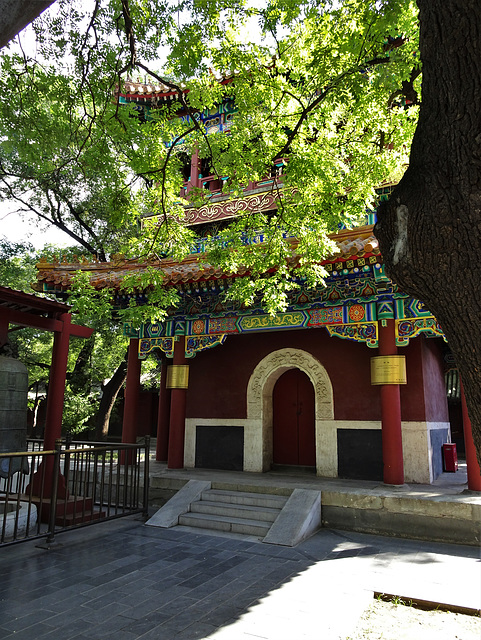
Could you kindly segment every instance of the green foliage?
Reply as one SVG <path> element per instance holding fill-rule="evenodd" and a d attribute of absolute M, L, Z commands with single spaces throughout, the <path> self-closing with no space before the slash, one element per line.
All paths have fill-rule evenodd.
<path fill-rule="evenodd" d="M 184 211 L 181 197 L 180 152 L 192 153 L 196 148 L 218 176 L 228 177 L 223 190 L 227 197 L 237 197 L 248 182 L 268 176 L 275 160 L 285 158 L 281 179 L 276 177 L 272 189 L 279 207 L 275 216 L 258 214 L 241 216 L 208 244 L 208 261 L 230 272 L 242 270 L 249 274 L 228 292 L 247 305 L 261 299 L 270 313 L 286 307 L 286 294 L 300 281 L 315 286 L 325 275 L 319 264 L 332 247 L 327 235 L 341 225 L 356 225 L 375 201 L 374 187 L 402 176 L 417 120 L 417 105 L 406 106 L 407 86 L 410 96 L 420 94 L 417 12 L 414 0 L 343 0 L 268 0 L 257 7 L 239 0 L 184 0 L 178 3 L 128 0 L 92 4 L 58 0 L 54 11 L 45 13 L 37 25 L 38 58 L 6 52 L 2 55 L 0 87 L 11 98 L 0 105 L 0 192 L 23 203 L 20 207 L 63 229 L 87 251 L 105 260 L 109 253 L 120 252 L 146 261 L 167 255 L 179 261 L 190 252 L 194 234 L 183 225 Z M 177 297 L 164 287 L 162 275 L 149 268 L 124 282 L 126 292 L 149 291 L 149 305 L 140 310 L 133 299 L 118 315 L 137 324 L 147 317 L 160 320 Z M 142 111 L 115 101 L 114 92 L 140 74 L 148 85 L 166 84 L 177 96 L 177 102 Z M 92 290 L 77 276 L 72 298 L 77 312 L 107 320 L 111 293 Z M 196 114 L 234 97 L 237 111 L 229 134 L 207 135 Z M 162 222 L 161 227 L 140 232 L 138 218 L 154 212 Z M 255 237 L 261 231 L 266 239 L 262 249 L 239 239 Z M 299 261 L 292 261 L 292 236 L 296 236 Z M 198 190 L 192 203 L 205 204 L 205 192 Z M 232 82 L 218 82 L 227 74 Z"/>
<path fill-rule="evenodd" d="M 126 294 L 127 306 L 116 305 L 114 299 L 117 292 L 113 287 L 107 287 L 97 290 L 90 283 L 90 273 L 86 271 L 78 271 L 72 279 L 72 287 L 69 291 L 69 302 L 78 321 L 94 327 L 99 331 L 111 332 L 125 323 L 129 323 L 138 328 L 141 323 L 149 321 L 158 322 L 165 320 L 169 308 L 176 305 L 178 301 L 178 295 L 175 289 L 163 287 L 163 273 L 151 266 L 147 266 L 140 271 L 133 272 L 124 278 L 119 291 L 120 295 Z M 137 304 L 136 294 L 146 294 L 141 305 Z"/>
<path fill-rule="evenodd" d="M 58 71 L 53 65 L 38 64 L 15 55 L 2 55 L 0 86 L 13 99 L 2 101 L 0 108 L 0 191 L 3 198 L 9 198 L 17 204 L 18 210 L 37 218 L 44 223 L 55 225 L 86 250 L 104 259 L 107 250 L 119 250 L 119 228 L 122 239 L 128 231 L 131 209 L 131 179 L 123 155 L 116 149 L 116 137 L 119 130 L 118 122 L 103 127 L 106 120 L 112 119 L 115 108 L 105 86 L 97 88 L 101 94 L 79 91 L 73 76 Z"/>
<path fill-rule="evenodd" d="M 120 291 L 129 294 L 137 292 L 146 292 L 148 301 L 144 301 L 142 305 L 138 305 L 134 297 L 129 297 L 129 305 L 125 308 L 117 309 L 117 315 L 123 322 L 127 322 L 137 328 L 143 323 L 150 321 L 153 322 L 161 322 L 167 318 L 167 309 L 177 306 L 179 299 L 177 291 L 173 288 L 165 287 L 163 283 L 163 276 L 162 272 L 150 266 L 147 267 L 138 272 L 134 272 L 123 279 L 122 285 Z"/>
<path fill-rule="evenodd" d="M 28 243 L 17 243 L 8 241 L 5 237 L 0 237 L 0 285 L 30 293 L 31 291 L 31 283 L 35 281 L 36 277 L 36 271 L 35 266 L 37 259 L 33 246 Z"/>
<path fill-rule="evenodd" d="M 76 435 L 90 426 L 89 422 L 98 410 L 100 393 L 105 381 L 111 378 L 116 369 L 125 357 L 128 342 L 119 329 L 119 320 L 112 319 L 112 309 L 108 292 L 93 292 L 86 274 L 80 273 L 78 279 L 78 289 L 72 297 L 78 311 L 74 316 L 74 321 L 96 328 L 93 337 L 88 340 L 72 337 L 70 342 L 63 426 L 66 431 Z M 9 340 L 16 356 L 28 367 L 29 389 L 38 389 L 40 395 L 44 395 L 48 384 L 52 354 L 53 336 L 51 332 L 24 327 L 10 327 Z M 32 293 L 30 283 L 35 280 L 35 267 L 38 257 L 30 245 L 21 243 L 10 243 L 5 240 L 0 240 L 0 281 L 2 285 Z M 47 246 L 47 252 L 58 253 L 58 248 Z"/>
<path fill-rule="evenodd" d="M 266 0 L 262 4 L 236 0 L 190 0 L 150 2 L 146 0 L 59 0 L 35 23 L 36 51 L 11 46 L 0 54 L 0 88 L 5 99 L 0 103 L 0 196 L 24 216 L 63 230 L 78 248 L 62 252 L 72 261 L 73 252 L 105 261 L 114 253 L 139 260 L 146 268 L 125 278 L 120 291 L 93 288 L 87 272 L 79 270 L 69 291 L 76 321 L 96 328 L 93 341 L 72 340 L 64 423 L 73 434 L 88 425 L 97 407 L 99 392 L 125 356 L 127 342 L 119 330 L 123 322 L 162 321 L 178 303 L 177 289 L 165 285 L 165 276 L 153 265 L 166 256 L 178 262 L 190 254 L 196 233 L 184 225 L 186 200 L 180 198 L 182 158 L 197 150 L 216 176 L 224 178 L 224 197 L 239 198 L 246 183 L 273 176 L 271 192 L 277 203 L 276 214 L 242 214 L 205 240 L 207 255 L 201 258 L 229 273 L 244 273 L 229 290 L 228 296 L 246 305 L 262 303 L 271 315 L 286 308 L 289 292 L 299 286 L 316 287 L 326 275 L 319 262 L 334 248 L 328 234 L 342 226 L 357 225 L 374 203 L 376 186 L 399 179 L 404 172 L 418 115 L 416 101 L 420 94 L 417 11 L 414 0 Z M 31 385 L 48 380 L 52 335 L 24 328 L 10 333 L 16 349 L 28 367 Z M 30 246 L 0 242 L 0 276 L 1 284 L 28 291 L 37 259 Z M 175 102 L 145 108 L 138 104 L 120 104 L 127 83 L 139 79 L 153 87 L 163 83 L 177 96 Z M 228 134 L 207 134 L 197 114 L 234 99 L 235 115 Z M 204 189 L 190 192 L 192 206 L 207 203 Z M 154 214 L 159 224 L 141 229 L 141 217 Z M 272 172 L 273 163 L 282 168 L 282 176 Z M 54 247 L 45 250 L 52 260 Z M 119 305 L 119 293 L 128 302 Z"/>
<path fill-rule="evenodd" d="M 91 326 L 100 329 L 111 322 L 112 316 L 112 290 L 108 288 L 97 290 L 90 284 L 90 272 L 80 270 L 74 274 L 72 281 L 72 289 L 68 291 L 69 297 L 69 303 L 71 306 L 77 322 Z"/>
<path fill-rule="evenodd" d="M 66 384 L 64 405 L 62 421 L 62 426 L 64 433 L 73 436 L 77 436 L 88 429 L 88 422 L 95 413 L 97 407 L 98 399 L 94 394 L 74 393 L 68 384 Z"/>
<path fill-rule="evenodd" d="M 47 382 L 52 350 L 53 337 L 51 333 L 25 327 L 10 327 L 8 338 L 13 352 L 28 368 L 29 389 L 33 389 L 38 385 L 43 386 Z M 30 243 L 21 243 L 11 242 L 3 237 L 0 241 L 0 285 L 28 293 L 32 293 L 31 284 L 36 278 L 36 270 L 35 266 L 39 257 Z"/>
<path fill-rule="evenodd" d="M 30 328 L 23 328 L 20 330 L 14 330 L 9 332 L 9 339 L 16 357 L 24 363 L 28 370 L 28 377 L 29 389 L 40 388 L 43 393 L 48 380 L 53 342 L 53 333 L 40 331 Z"/>

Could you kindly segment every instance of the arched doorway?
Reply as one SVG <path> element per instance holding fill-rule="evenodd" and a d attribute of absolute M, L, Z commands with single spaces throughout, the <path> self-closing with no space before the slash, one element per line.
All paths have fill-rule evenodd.
<path fill-rule="evenodd" d="M 284 372 L 278 379 L 273 391 L 273 464 L 308 467 L 315 467 L 316 463 L 315 410 L 315 397 L 314 388 L 308 376 L 297 367 Z"/>
<path fill-rule="evenodd" d="M 308 352 L 293 348 L 284 348 L 270 353 L 257 364 L 249 380 L 247 391 L 247 418 L 245 425 L 244 470 L 254 472 L 269 471 L 273 463 L 273 390 L 278 380 L 285 372 L 297 369 L 306 374 L 314 389 L 316 458 L 317 475 L 332 477 L 337 477 L 337 441 L 332 386 L 327 372 L 320 362 Z"/>

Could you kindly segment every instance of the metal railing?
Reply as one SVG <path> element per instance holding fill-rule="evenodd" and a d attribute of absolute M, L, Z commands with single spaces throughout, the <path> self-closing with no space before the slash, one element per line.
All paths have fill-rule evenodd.
<path fill-rule="evenodd" d="M 137 513 L 147 516 L 148 508 L 150 440 L 147 436 L 144 444 L 124 444 L 106 445 L 102 443 L 81 442 L 63 443 L 58 441 L 54 451 L 40 451 L 37 441 L 28 441 L 28 452 L 0 453 L 0 546 L 37 538 L 46 538 L 46 543 L 51 545 L 57 533 L 76 527 L 89 525 Z"/>

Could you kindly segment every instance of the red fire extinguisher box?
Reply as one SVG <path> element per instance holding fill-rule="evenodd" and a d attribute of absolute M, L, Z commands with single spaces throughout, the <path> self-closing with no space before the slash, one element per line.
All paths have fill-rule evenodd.
<path fill-rule="evenodd" d="M 456 444 L 450 443 L 443 443 L 443 450 L 444 472 L 456 472 L 458 469 L 458 464 L 457 455 Z"/>

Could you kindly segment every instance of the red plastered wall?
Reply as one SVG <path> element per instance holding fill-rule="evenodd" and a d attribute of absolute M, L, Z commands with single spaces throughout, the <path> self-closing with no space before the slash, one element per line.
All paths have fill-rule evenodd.
<path fill-rule="evenodd" d="M 141 391 L 139 395 L 139 400 L 137 410 L 137 435 L 140 436 L 151 435 L 155 436 L 156 434 L 157 415 L 158 407 L 158 394 L 155 392 L 145 391 Z"/>
<path fill-rule="evenodd" d="M 258 363 L 271 352 L 284 348 L 301 349 L 310 353 L 326 368 L 333 387 L 335 419 L 344 420 L 380 420 L 379 390 L 370 384 L 370 358 L 377 353 L 363 344 L 330 337 L 324 329 L 294 330 L 250 335 L 228 336 L 225 344 L 199 354 L 190 362 L 189 389 L 187 396 L 187 417 L 208 418 L 246 418 L 246 397 L 248 381 Z"/>
<path fill-rule="evenodd" d="M 440 339 L 422 339 L 423 357 L 424 391 L 425 397 L 426 417 L 426 421 L 449 422 L 449 414 L 447 398 L 444 375 L 444 369 L 443 356 L 440 345 Z"/>
<path fill-rule="evenodd" d="M 422 351 L 421 338 L 417 338 L 410 341 L 410 343 L 407 347 L 399 348 L 398 353 L 406 356 L 407 385 L 400 385 L 401 409 L 401 419 L 404 421 L 425 421 L 425 402 L 423 386 L 423 355 Z"/>
<path fill-rule="evenodd" d="M 442 355 L 438 339 L 428 338 L 422 336 L 412 339 L 408 347 L 399 349 L 399 353 L 406 355 L 407 378 L 408 384 L 401 386 L 401 412 L 403 421 L 449 421 L 447 401 L 445 388 Z"/>
<path fill-rule="evenodd" d="M 271 352 L 283 348 L 301 349 L 310 353 L 321 362 L 329 375 L 333 389 L 335 420 L 381 420 L 379 388 L 370 384 L 370 357 L 377 355 L 377 350 L 368 348 L 363 344 L 330 337 L 324 329 L 314 329 L 234 336 L 228 336 L 225 344 L 199 354 L 190 361 L 189 390 L 187 396 L 187 417 L 208 418 L 246 418 L 246 397 L 248 381 L 258 363 Z M 437 340 L 419 337 L 412 340 L 407 347 L 399 349 L 399 353 L 406 355 L 407 385 L 401 385 L 401 408 L 403 421 L 448 421 L 448 414 L 441 354 Z"/>

